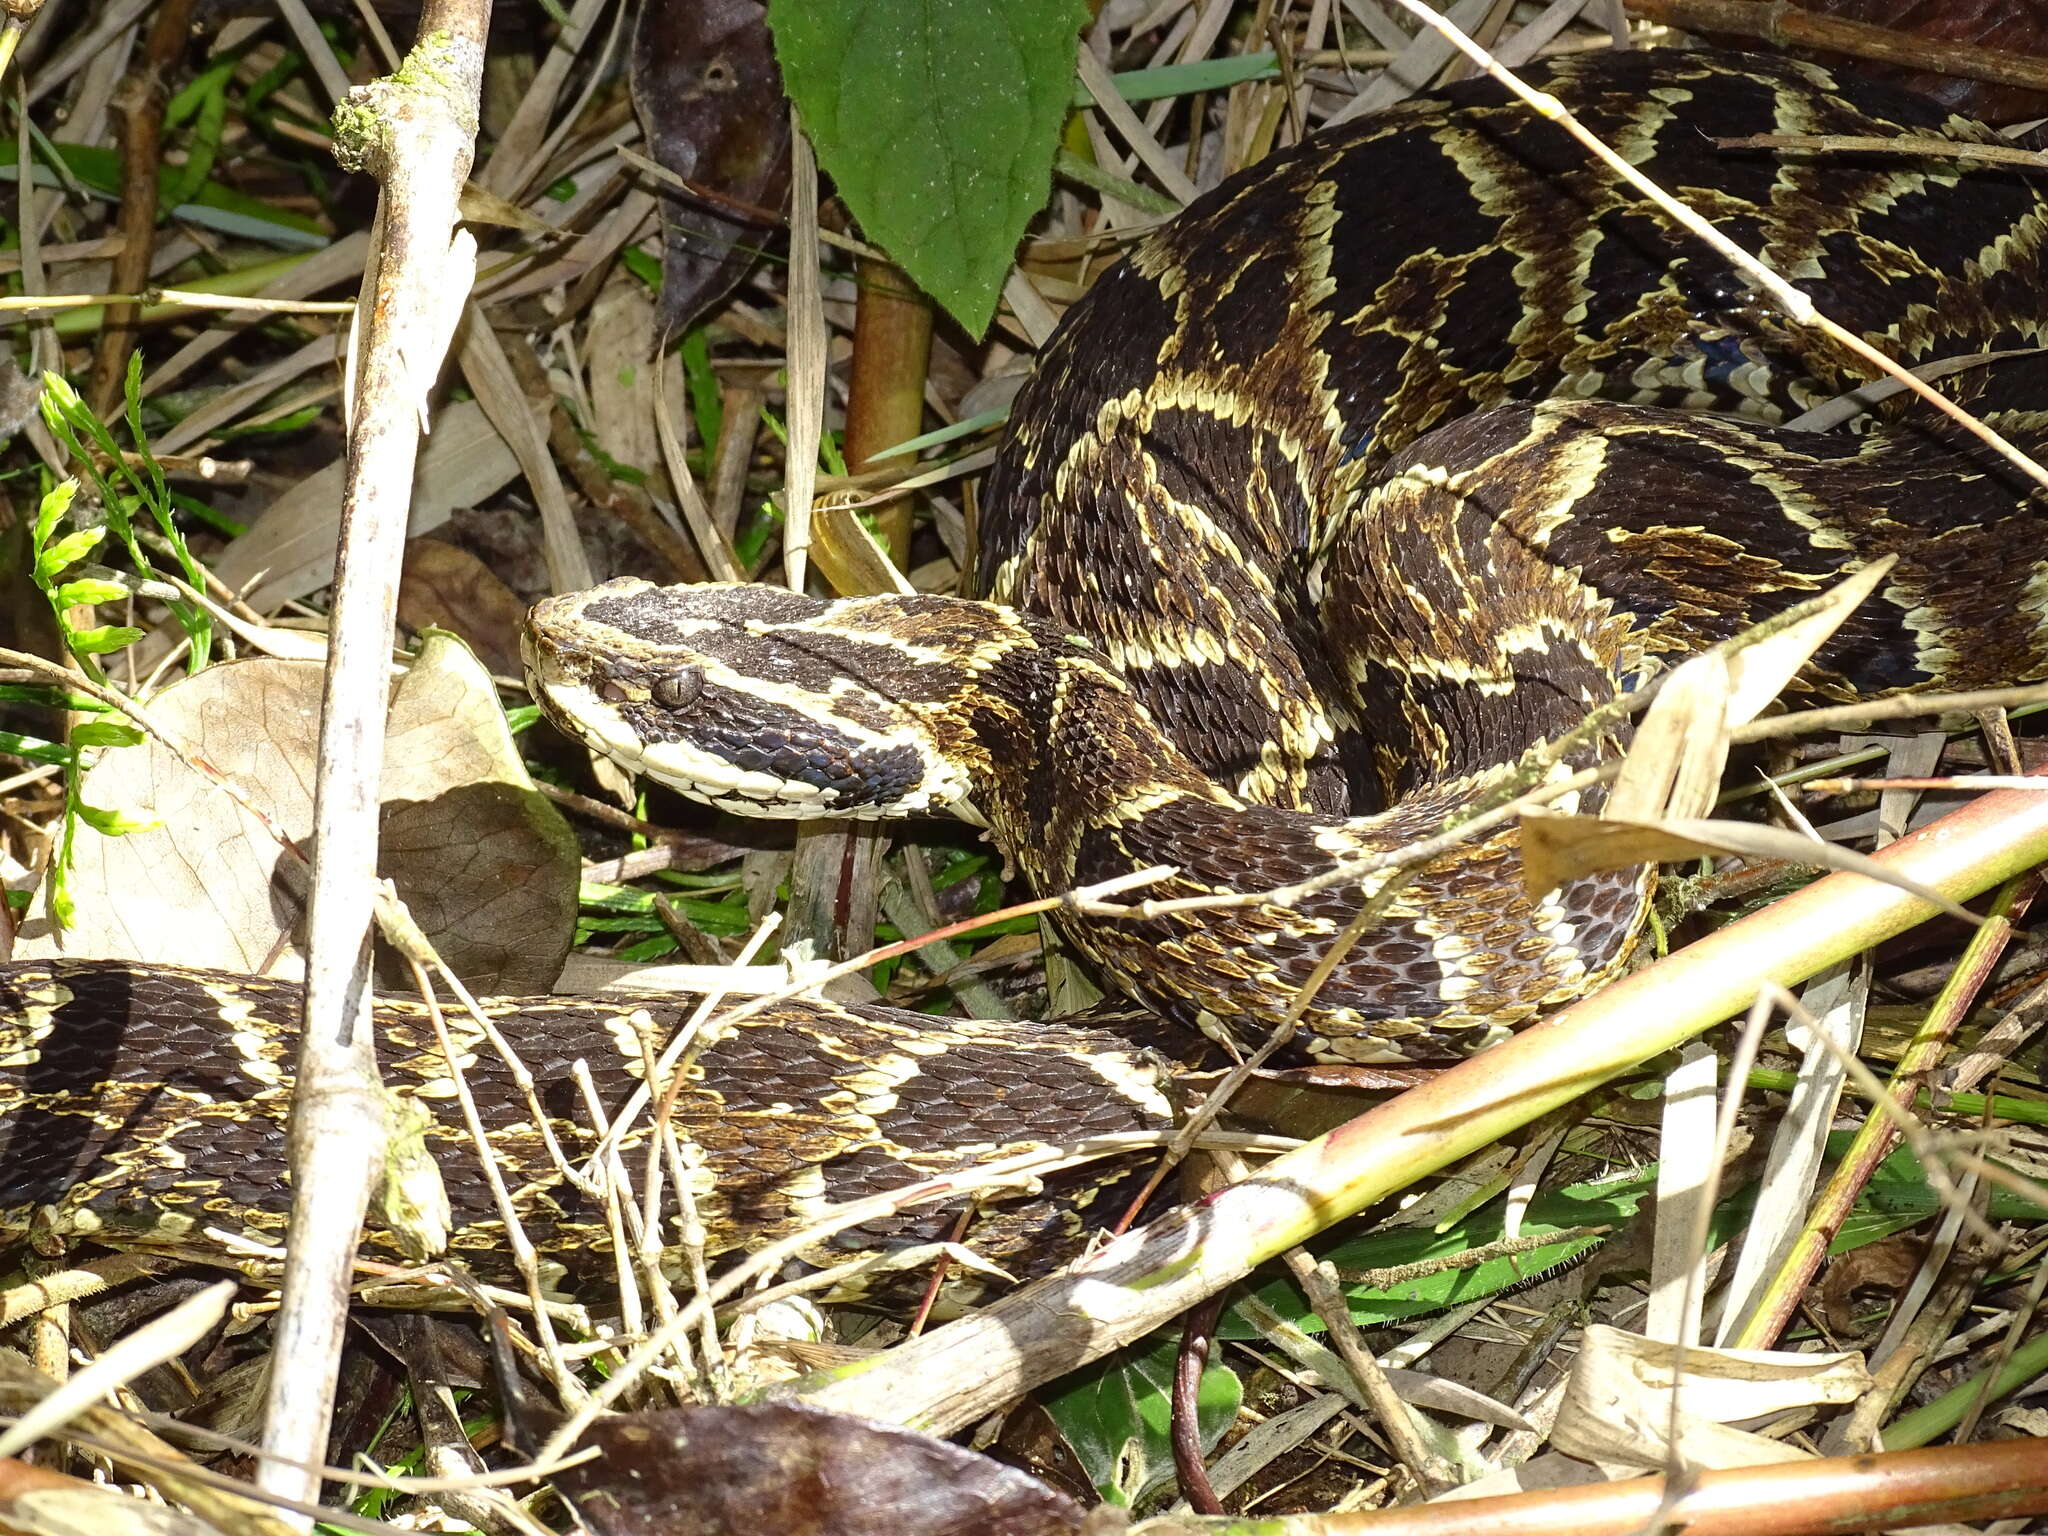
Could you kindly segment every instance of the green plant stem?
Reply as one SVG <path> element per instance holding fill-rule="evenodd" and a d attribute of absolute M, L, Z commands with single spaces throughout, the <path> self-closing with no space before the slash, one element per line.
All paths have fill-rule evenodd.
<path fill-rule="evenodd" d="M 179 291 L 233 297 L 246 297 L 256 293 L 307 260 L 306 254 L 291 254 L 182 284 Z M 48 321 L 58 337 L 68 340 L 98 332 L 104 322 L 106 306 L 91 305 L 61 310 Z M 133 321 L 138 325 L 161 323 L 194 313 L 192 304 L 165 303 L 139 306 Z"/>
<path fill-rule="evenodd" d="M 1882 1448 L 1890 1452 L 1920 1447 L 1956 1426 L 1970 1409 L 1983 1387 L 1983 1373 L 1979 1372 L 1933 1400 L 1896 1419 L 1879 1437 Z M 1992 1383 L 1987 1401 L 2008 1395 L 2048 1370 L 2048 1326 L 2013 1352 Z M 2042 1466 L 2048 1469 L 2048 1445 L 2041 1445 Z"/>
<path fill-rule="evenodd" d="M 1917 1112 L 1932 1111 L 1938 1107 L 1965 1119 L 1976 1120 L 1985 1116 L 1987 1103 L 1992 1120 L 2015 1124 L 2048 1125 L 2048 1102 L 2000 1096 L 1990 1097 L 1972 1092 L 1958 1092 L 1945 1096 L 1940 1106 L 1936 1105 L 1933 1095 L 1924 1090 L 1916 1096 L 1912 1107 Z M 1797 1080 L 1797 1072 L 1783 1069 L 1755 1068 L 1748 1074 L 1748 1084 L 1753 1089 L 1772 1092 L 1790 1092 Z"/>

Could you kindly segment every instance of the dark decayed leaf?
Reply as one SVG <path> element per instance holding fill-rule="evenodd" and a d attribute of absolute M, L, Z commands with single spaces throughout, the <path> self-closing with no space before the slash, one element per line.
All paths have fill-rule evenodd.
<path fill-rule="evenodd" d="M 1080 1530 L 1084 1514 L 1077 1504 L 1027 1475 L 972 1451 L 906 1429 L 787 1403 L 703 1407 L 605 1417 L 580 1442 L 599 1449 L 598 1457 L 558 1474 L 554 1482 L 597 1536 L 766 1536 L 1058 1536 Z"/>
<path fill-rule="evenodd" d="M 632 90 L 654 161 L 691 184 L 692 191 L 663 189 L 664 261 L 658 320 L 662 339 L 683 329 L 741 279 L 772 232 L 789 189 L 790 120 L 768 32 L 765 7 L 756 0 L 693 0 L 641 5 L 632 52 Z"/>

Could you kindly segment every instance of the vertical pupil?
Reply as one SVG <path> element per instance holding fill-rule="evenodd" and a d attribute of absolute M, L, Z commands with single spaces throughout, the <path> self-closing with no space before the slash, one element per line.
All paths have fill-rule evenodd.
<path fill-rule="evenodd" d="M 689 667 L 665 674 L 654 683 L 650 693 L 656 703 L 668 709 L 680 709 L 693 702 L 702 690 L 703 680 L 701 669 Z"/>

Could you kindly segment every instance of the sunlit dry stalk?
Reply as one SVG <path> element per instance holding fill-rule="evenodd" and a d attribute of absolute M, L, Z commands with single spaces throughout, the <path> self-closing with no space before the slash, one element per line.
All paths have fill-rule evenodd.
<path fill-rule="evenodd" d="M 135 306 L 171 304 L 194 309 L 228 312 L 252 312 L 354 315 L 356 301 L 317 301 L 242 297 L 183 289 L 154 287 L 131 293 L 61 294 L 31 294 L 0 297 L 0 313 L 54 311 L 94 305 L 126 305 Z"/>
<path fill-rule="evenodd" d="M 2015 146 L 1960 143 L 1953 140 L 1905 133 L 1895 137 L 1761 133 L 1747 136 L 1715 138 L 1714 144 L 1721 149 L 1793 149 L 1846 154 L 1861 153 L 1981 162 L 2035 171 L 2048 170 L 2048 155 Z"/>
<path fill-rule="evenodd" d="M 526 1288 L 544 1355 L 557 1390 L 573 1397 L 581 1389 L 573 1372 L 563 1368 L 557 1354 L 558 1342 L 544 1306 L 536 1253 L 496 1161 L 463 1068 L 461 1054 L 454 1046 L 431 979 L 418 960 L 409 958 L 412 973 L 442 1053 L 469 1138 L 503 1225 L 514 1265 Z"/>
<path fill-rule="evenodd" d="M 1049 1144 L 830 1208 L 805 1229 L 785 1235 L 758 1249 L 719 1278 L 709 1290 L 693 1298 L 679 1315 L 638 1345 L 627 1362 L 600 1387 L 593 1399 L 559 1427 L 538 1459 L 550 1459 L 575 1442 L 593 1420 L 644 1372 L 667 1346 L 667 1334 L 698 1325 L 699 1313 L 712 1309 L 810 1247 L 854 1226 L 924 1204 L 941 1203 L 968 1193 L 1031 1186 L 1054 1172 L 1165 1145 L 1167 1132 L 1142 1131 L 1092 1138 L 1074 1144 Z M 1242 1150 L 1270 1153 L 1297 1146 L 1291 1139 L 1211 1132 L 1218 1144 Z"/>
<path fill-rule="evenodd" d="M 1904 1110 L 1927 1079 L 1953 1031 L 1968 1014 L 2010 940 L 2015 915 L 2024 913 L 2039 879 L 2030 870 L 2009 880 L 1994 898 L 1989 921 L 1974 932 L 1949 981 L 1935 1001 L 1889 1083 L 1879 1095 L 1835 1173 L 1816 1200 L 1803 1227 L 1731 1343 L 1736 1348 L 1771 1348 L 1825 1255 L 1826 1249 L 1880 1162 L 1898 1144 L 1910 1115 Z M 1930 1180 L 1938 1176 L 1938 1159 L 1925 1159 Z"/>
<path fill-rule="evenodd" d="M 649 1275 L 651 1292 L 658 1301 L 667 1288 L 659 1283 L 658 1253 L 650 1259 L 644 1233 L 634 1220 L 632 1202 L 624 1196 L 630 1185 L 622 1157 L 614 1149 L 600 1153 L 599 1171 L 602 1177 L 606 1225 L 611 1236 L 613 1268 L 623 1333 L 633 1337 L 645 1332 L 646 1323 L 638 1276 Z M 587 1062 L 580 1058 L 572 1064 L 571 1074 L 601 1147 L 606 1145 L 612 1129 Z M 685 1348 L 678 1351 L 679 1364 L 687 1372 L 691 1365 Z"/>

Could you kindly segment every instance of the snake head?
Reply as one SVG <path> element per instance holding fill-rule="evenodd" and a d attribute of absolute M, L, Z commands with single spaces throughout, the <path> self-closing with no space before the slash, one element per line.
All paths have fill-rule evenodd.
<path fill-rule="evenodd" d="M 629 769 L 718 808 L 756 817 L 893 817 L 944 807 L 968 794 L 968 774 L 942 737 L 939 707 L 969 680 L 950 649 L 917 643 L 949 626 L 983 624 L 984 606 L 940 598 L 817 599 L 775 587 L 733 584 L 664 587 L 627 578 L 541 602 L 530 612 L 521 648 L 535 699 L 562 730 Z"/>

